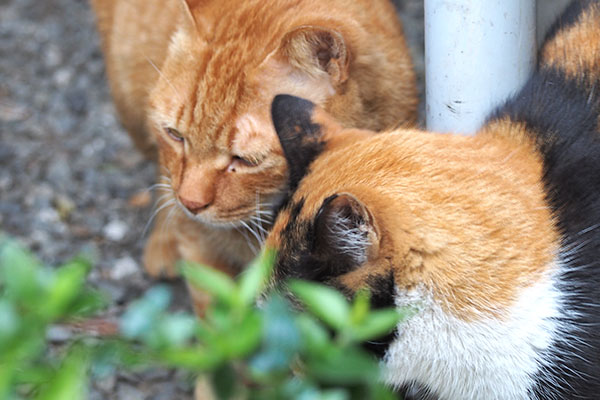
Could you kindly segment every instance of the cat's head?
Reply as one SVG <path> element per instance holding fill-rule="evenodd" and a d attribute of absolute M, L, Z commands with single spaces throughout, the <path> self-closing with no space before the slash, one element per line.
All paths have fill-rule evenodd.
<path fill-rule="evenodd" d="M 285 185 L 287 173 L 286 162 L 271 122 L 269 106 L 276 93 L 285 92 L 304 97 L 318 104 L 329 104 L 347 115 L 346 122 L 354 125 L 355 112 L 356 84 L 350 77 L 352 47 L 347 28 L 330 17 L 316 17 L 304 2 L 297 3 L 252 1 L 245 2 L 181 0 L 183 12 L 178 31 L 174 34 L 166 60 L 160 69 L 160 77 L 149 98 L 149 125 L 158 142 L 160 163 L 181 209 L 190 216 L 205 223 L 221 226 L 246 219 L 266 204 L 274 202 Z M 385 118 L 372 117 L 386 123 Z"/>
<path fill-rule="evenodd" d="M 314 280 L 336 286 L 351 296 L 360 288 L 369 288 L 376 304 L 391 306 L 402 298 L 423 301 L 433 298 L 439 306 L 466 320 L 481 315 L 496 315 L 515 301 L 524 282 L 536 282 L 555 258 L 556 234 L 540 180 L 543 168 L 531 147 L 525 143 L 517 145 L 503 139 L 495 140 L 486 135 L 474 138 L 406 130 L 375 134 L 369 131 L 343 129 L 314 104 L 285 94 L 276 98 L 273 104 L 273 120 L 289 164 L 291 190 L 265 244 L 278 252 L 273 283 L 278 284 L 289 278 Z M 501 121 L 490 130 L 523 129 Z"/>

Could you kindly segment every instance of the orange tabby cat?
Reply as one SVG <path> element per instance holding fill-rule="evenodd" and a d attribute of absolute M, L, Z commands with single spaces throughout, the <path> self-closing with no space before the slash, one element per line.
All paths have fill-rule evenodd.
<path fill-rule="evenodd" d="M 253 257 L 253 249 L 265 234 L 270 216 L 268 209 L 284 189 L 287 175 L 285 160 L 270 120 L 269 106 L 275 94 L 285 92 L 304 97 L 322 106 L 346 126 L 379 130 L 403 124 L 410 125 L 415 122 L 417 101 L 415 79 L 410 58 L 393 5 L 387 0 L 92 0 L 102 39 L 111 89 L 122 121 L 139 148 L 152 158 L 157 148 L 161 174 L 162 208 L 146 247 L 144 259 L 146 268 L 151 275 L 173 274 L 173 263 L 180 258 L 187 258 L 235 273 Z"/>
<path fill-rule="evenodd" d="M 497 110 L 474 138 L 402 129 L 376 135 L 368 131 L 343 129 L 311 102 L 292 96 L 278 95 L 273 102 L 273 119 L 294 179 L 289 186 L 298 188 L 285 200 L 265 245 L 278 250 L 273 282 L 282 287 L 288 277 L 312 280 L 336 286 L 350 297 L 360 288 L 370 288 L 374 306 L 411 307 L 415 314 L 386 337 L 368 345 L 383 357 L 387 382 L 396 388 L 417 386 L 436 399 L 600 399 L 600 59 L 600 1 L 578 0 L 572 4 L 550 34 L 540 54 L 540 65 L 520 92 Z"/>

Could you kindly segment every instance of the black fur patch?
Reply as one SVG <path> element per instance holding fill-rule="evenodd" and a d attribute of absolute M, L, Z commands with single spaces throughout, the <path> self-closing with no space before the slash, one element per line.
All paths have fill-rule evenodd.
<path fill-rule="evenodd" d="M 582 77 L 578 80 L 568 79 L 558 71 L 542 67 L 529 81 L 517 96 L 505 104 L 496 114 L 495 118 L 509 117 L 513 121 L 525 124 L 543 158 L 544 169 L 543 180 L 548 202 L 557 220 L 557 226 L 563 238 L 563 253 L 573 249 L 571 254 L 562 267 L 560 289 L 566 298 L 560 319 L 565 325 L 574 327 L 574 331 L 558 332 L 567 339 L 576 336 L 576 340 L 566 344 L 559 341 L 545 356 L 555 363 L 538 374 L 536 386 L 532 390 L 534 398 L 548 398 L 551 392 L 554 398 L 598 399 L 600 391 L 600 132 L 598 128 L 600 112 L 600 81 L 593 87 L 589 86 L 589 77 Z"/>
<path fill-rule="evenodd" d="M 321 126 L 312 122 L 312 117 L 315 105 L 311 101 L 288 95 L 276 95 L 273 101 L 271 109 L 272 119 L 283 150 L 288 163 L 289 183 L 289 190 L 293 193 L 301 180 L 306 175 L 309 166 L 324 148 L 324 144 L 321 140 Z"/>
<path fill-rule="evenodd" d="M 280 249 L 274 272 L 277 280 L 281 282 L 291 278 L 303 279 L 327 284 L 339 290 L 349 299 L 354 298 L 355 292 L 341 284 L 337 278 L 348 271 L 348 260 L 343 255 L 321 254 L 315 251 L 315 241 L 320 239 L 316 234 L 315 225 L 317 217 L 312 221 L 300 219 L 300 214 L 304 204 L 304 198 L 297 202 L 291 202 L 284 209 L 290 216 L 288 224 L 282 229 Z M 371 307 L 376 308 L 394 307 L 394 297 L 395 291 L 393 274 L 391 271 L 383 275 L 369 277 L 365 283 L 371 294 Z M 389 346 L 396 336 L 395 330 L 388 334 L 364 344 L 365 348 L 378 357 L 383 357 Z M 325 200 L 324 205 L 336 197 L 332 196 Z"/>
<path fill-rule="evenodd" d="M 371 305 L 373 309 L 388 308 L 394 308 L 395 306 L 394 297 L 396 292 L 393 271 L 391 270 L 387 275 L 374 275 L 368 278 L 366 283 L 371 295 Z M 364 347 L 370 352 L 381 358 L 385 355 L 390 345 L 396 338 L 398 332 L 395 328 L 393 331 L 383 336 L 365 343 Z"/>

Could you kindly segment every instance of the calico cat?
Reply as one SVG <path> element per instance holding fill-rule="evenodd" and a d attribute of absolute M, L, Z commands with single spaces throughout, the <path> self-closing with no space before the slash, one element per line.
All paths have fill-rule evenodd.
<path fill-rule="evenodd" d="M 346 129 L 309 101 L 285 95 L 275 97 L 271 115 L 290 167 L 290 190 L 281 207 L 265 246 L 278 250 L 272 285 L 285 289 L 285 279 L 292 277 L 328 283 L 351 297 L 360 287 L 370 289 L 375 306 L 411 307 L 416 313 L 374 348 L 383 356 L 386 382 L 396 388 L 421 387 L 423 393 L 444 399 L 598 399 L 600 395 L 600 63 L 600 2 L 579 0 L 569 7 L 541 48 L 539 66 L 522 90 L 494 113 L 474 138 L 402 129 L 376 135 L 366 130 Z"/>
<path fill-rule="evenodd" d="M 139 148 L 151 157 L 157 156 L 162 176 L 158 188 L 162 190 L 161 209 L 145 250 L 144 263 L 150 275 L 172 274 L 176 259 L 185 258 L 235 273 L 253 257 L 252 246 L 258 247 L 257 239 L 264 238 L 270 217 L 268 205 L 279 197 L 286 183 L 286 163 L 270 120 L 269 107 L 275 94 L 285 92 L 305 97 L 325 108 L 345 126 L 378 130 L 415 122 L 417 103 L 415 78 L 410 57 L 394 7 L 388 0 L 226 0 L 93 0 L 113 96 L 122 121 Z"/>

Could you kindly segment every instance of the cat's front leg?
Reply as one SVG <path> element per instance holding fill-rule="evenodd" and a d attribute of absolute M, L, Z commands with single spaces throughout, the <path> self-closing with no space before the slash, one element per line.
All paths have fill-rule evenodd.
<path fill-rule="evenodd" d="M 154 225 L 144 248 L 143 261 L 144 268 L 149 275 L 155 278 L 165 277 L 170 278 L 175 278 L 178 274 L 176 267 L 177 262 L 181 257 L 176 232 L 179 215 L 172 216 L 173 221 L 169 215 L 170 209 L 158 211 Z"/>

